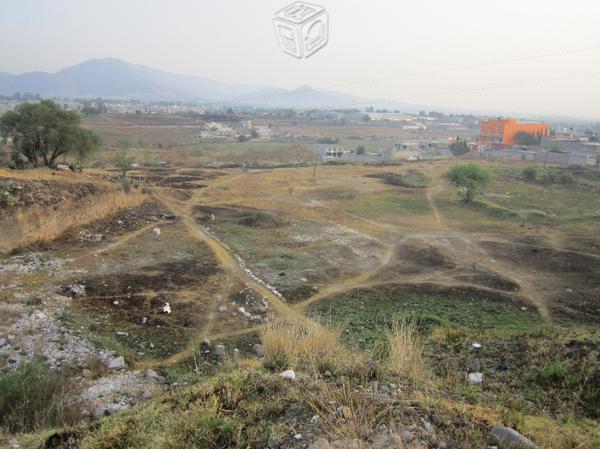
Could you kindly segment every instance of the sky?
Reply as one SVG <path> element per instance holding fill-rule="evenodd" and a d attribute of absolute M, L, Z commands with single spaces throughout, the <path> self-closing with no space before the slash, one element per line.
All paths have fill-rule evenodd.
<path fill-rule="evenodd" d="M 314 0 L 327 9 L 330 19 L 329 44 L 308 59 L 297 59 L 283 53 L 279 48 L 272 23 L 275 14 L 292 0 L 230 0 L 2 0 L 0 7 L 0 71 L 14 73 L 40 70 L 53 72 L 92 58 L 112 57 L 176 73 L 202 76 L 228 82 L 292 88 L 306 84 L 318 89 L 329 89 L 369 98 L 403 101 L 439 109 L 560 115 L 600 120 L 600 3 L 596 0 L 507 0 L 496 2 L 482 0 L 426 1 L 379 0 Z"/>

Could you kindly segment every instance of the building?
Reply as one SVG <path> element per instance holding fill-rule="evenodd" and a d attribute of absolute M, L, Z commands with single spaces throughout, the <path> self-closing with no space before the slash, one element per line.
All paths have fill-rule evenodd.
<path fill-rule="evenodd" d="M 516 144 L 515 137 L 517 134 L 522 132 L 530 134 L 540 139 L 548 135 L 550 129 L 549 124 L 532 122 L 519 122 L 513 119 L 495 119 L 482 121 L 480 125 L 480 143 L 488 147 L 497 148 L 504 148 Z"/>

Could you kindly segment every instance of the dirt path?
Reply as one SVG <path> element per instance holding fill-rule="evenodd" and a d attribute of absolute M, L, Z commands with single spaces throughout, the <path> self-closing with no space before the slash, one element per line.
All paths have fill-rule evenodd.
<path fill-rule="evenodd" d="M 441 216 L 438 209 L 433 197 L 432 190 L 430 187 L 426 192 L 426 197 L 429 203 L 431 209 L 436 220 L 437 224 L 441 224 Z M 438 189 L 442 186 L 439 186 L 435 188 Z"/>

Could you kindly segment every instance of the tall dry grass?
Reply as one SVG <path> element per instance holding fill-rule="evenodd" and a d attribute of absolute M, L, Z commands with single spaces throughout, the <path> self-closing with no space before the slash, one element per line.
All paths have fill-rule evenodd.
<path fill-rule="evenodd" d="M 88 223 L 108 216 L 124 208 L 139 206 L 148 196 L 140 192 L 134 191 L 127 193 L 121 190 L 115 190 L 73 201 L 65 201 L 57 207 L 41 207 L 35 206 L 18 212 L 0 223 L 2 234 L 0 241 L 0 253 L 8 253 L 17 248 L 40 242 L 49 241 L 56 238 L 71 227 Z"/>
<path fill-rule="evenodd" d="M 324 382 L 319 382 L 313 385 L 307 390 L 306 395 L 308 404 L 321 419 L 327 430 L 336 435 L 346 438 L 363 440 L 382 424 L 388 421 L 392 410 L 389 404 L 384 401 L 375 401 L 372 397 L 357 390 L 348 380 L 344 379 L 337 385 Z"/>
<path fill-rule="evenodd" d="M 307 369 L 311 368 L 317 372 L 323 373 L 329 371 L 333 373 L 350 369 L 359 361 L 357 355 L 349 351 L 340 341 L 341 329 L 334 327 L 326 326 L 319 322 L 300 316 L 284 318 L 275 318 L 261 331 L 261 338 L 265 353 L 264 365 L 271 369 L 279 369 L 296 368 Z"/>
<path fill-rule="evenodd" d="M 399 377 L 413 381 L 423 383 L 427 382 L 428 378 L 427 370 L 423 354 L 423 347 L 418 335 L 416 327 L 411 321 L 401 321 L 399 322 L 394 322 L 389 337 L 389 359 L 392 370 Z"/>

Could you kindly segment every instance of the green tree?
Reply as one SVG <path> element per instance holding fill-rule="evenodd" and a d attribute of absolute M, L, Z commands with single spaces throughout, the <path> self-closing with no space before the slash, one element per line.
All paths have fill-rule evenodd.
<path fill-rule="evenodd" d="M 457 187 L 463 196 L 465 202 L 471 202 L 481 190 L 483 190 L 490 180 L 490 175 L 488 171 L 482 167 L 473 163 L 455 166 L 444 175 L 449 181 Z"/>
<path fill-rule="evenodd" d="M 449 149 L 453 155 L 457 158 L 460 156 L 469 152 L 469 150 L 468 146 L 465 141 L 460 140 L 456 140 L 449 145 Z"/>
<path fill-rule="evenodd" d="M 366 154 L 366 149 L 363 145 L 359 145 L 356 149 L 356 154 L 358 155 L 362 155 Z"/>
<path fill-rule="evenodd" d="M 90 131 L 80 128 L 80 116 L 76 112 L 63 110 L 56 102 L 45 100 L 35 104 L 23 103 L 14 110 L 6 113 L 0 118 L 0 134 L 12 138 L 15 150 L 26 157 L 33 167 L 37 167 L 42 163 L 46 166 L 54 166 L 58 156 L 72 155 L 79 159 L 83 159 L 101 144 L 100 139 Z"/>
<path fill-rule="evenodd" d="M 541 141 L 541 137 L 538 137 L 533 134 L 523 131 L 519 131 L 521 132 L 516 133 L 514 137 L 515 142 L 520 145 L 524 145 L 528 146 L 539 145 Z"/>

